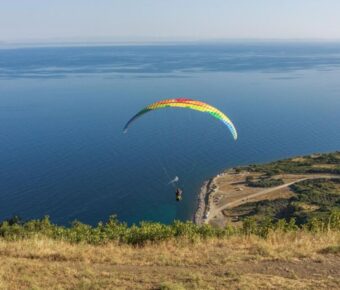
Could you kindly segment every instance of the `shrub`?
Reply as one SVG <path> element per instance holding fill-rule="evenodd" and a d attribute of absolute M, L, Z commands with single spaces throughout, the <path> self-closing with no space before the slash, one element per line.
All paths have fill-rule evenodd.
<path fill-rule="evenodd" d="M 283 180 L 282 179 L 266 178 L 261 178 L 257 180 L 252 180 L 254 179 L 247 178 L 246 181 L 247 186 L 254 187 L 262 187 L 266 188 L 278 186 L 284 184 Z"/>
<path fill-rule="evenodd" d="M 166 240 L 173 239 L 186 239 L 194 242 L 199 239 L 221 238 L 233 235 L 256 235 L 261 237 L 265 237 L 272 231 L 293 231 L 302 230 L 316 232 L 322 232 L 330 230 L 340 231 L 340 210 L 333 210 L 333 211 L 321 217 L 313 217 L 304 225 L 299 226 L 294 219 L 285 220 L 285 219 L 276 220 L 269 217 L 263 219 L 257 220 L 253 217 L 248 217 L 244 219 L 242 229 L 229 225 L 224 228 L 215 228 L 210 225 L 197 225 L 191 222 L 174 221 L 172 224 L 168 225 L 152 222 L 142 222 L 138 225 L 133 225 L 129 227 L 125 223 L 121 223 L 112 215 L 106 223 L 100 223 L 95 227 L 76 221 L 69 227 L 58 226 L 50 222 L 48 216 L 38 220 L 33 220 L 25 222 L 19 221 L 14 223 L 7 221 L 0 223 L 0 238 L 8 240 L 17 240 L 30 238 L 38 235 L 53 239 L 66 241 L 72 243 L 102 244 L 114 241 L 120 243 L 136 245 L 143 245 L 148 242 L 155 243 Z"/>

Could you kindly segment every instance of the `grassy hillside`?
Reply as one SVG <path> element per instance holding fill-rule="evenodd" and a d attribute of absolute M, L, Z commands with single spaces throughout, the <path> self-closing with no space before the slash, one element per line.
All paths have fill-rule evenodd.
<path fill-rule="evenodd" d="M 101 223 L 95 227 L 76 222 L 69 229 L 52 224 L 48 218 L 25 222 L 15 219 L 1 223 L 0 231 L 0 289 L 178 289 L 251 289 L 260 288 L 278 289 L 340 289 L 340 212 L 334 210 L 327 217 L 313 219 L 300 228 L 293 219 L 273 221 L 266 219 L 259 222 L 251 218 L 245 219 L 242 228 L 229 226 L 223 229 L 218 229 L 208 225 L 199 226 L 192 223 L 175 222 L 170 225 L 154 223 L 143 223 L 129 227 L 125 223 L 120 223 L 113 217 L 105 224 Z"/>
<path fill-rule="evenodd" d="M 144 289 L 259 289 L 340 289 L 340 231 L 331 231 L 316 233 L 301 231 L 287 232 L 277 231 L 270 233 L 265 239 L 253 235 L 243 236 L 236 235 L 228 238 L 211 238 L 207 240 L 192 242 L 185 239 L 172 239 L 155 244 L 151 243 L 139 247 L 111 242 L 103 245 L 91 245 L 84 243 L 75 244 L 38 237 L 13 241 L 0 240 L 0 289 Z"/>

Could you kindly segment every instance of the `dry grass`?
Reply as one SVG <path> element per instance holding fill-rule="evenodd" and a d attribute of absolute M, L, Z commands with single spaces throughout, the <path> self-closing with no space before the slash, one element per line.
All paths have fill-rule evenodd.
<path fill-rule="evenodd" d="M 328 169 L 333 169 L 337 167 L 337 164 L 315 164 L 311 166 L 314 168 L 318 168 L 325 169 L 323 168 Z"/>
<path fill-rule="evenodd" d="M 124 245 L 109 244 L 104 246 L 76 245 L 38 238 L 13 242 L 0 241 L 0 289 L 251 289 L 258 288 L 311 289 L 315 288 L 333 289 L 340 288 L 340 259 L 339 254 L 340 232 L 332 232 L 315 235 L 303 232 L 296 233 L 273 233 L 266 240 L 256 237 L 233 237 L 226 239 L 214 239 L 193 244 L 187 241 L 169 241 L 154 245 L 150 244 L 140 248 Z"/>
<path fill-rule="evenodd" d="M 293 162 L 303 162 L 307 161 L 307 159 L 303 157 L 297 157 L 290 160 Z"/>

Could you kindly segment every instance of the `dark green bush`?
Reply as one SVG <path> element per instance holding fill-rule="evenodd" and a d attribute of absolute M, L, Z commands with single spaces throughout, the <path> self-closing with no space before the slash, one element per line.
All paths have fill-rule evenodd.
<path fill-rule="evenodd" d="M 252 187 L 261 187 L 266 188 L 278 186 L 284 184 L 283 180 L 282 179 L 266 178 L 261 178 L 257 180 L 249 179 L 250 178 L 246 179 L 246 185 Z"/>

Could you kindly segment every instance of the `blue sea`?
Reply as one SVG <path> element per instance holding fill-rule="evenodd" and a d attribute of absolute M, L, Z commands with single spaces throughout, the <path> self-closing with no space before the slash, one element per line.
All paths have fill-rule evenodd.
<path fill-rule="evenodd" d="M 48 214 L 55 223 L 67 225 L 75 219 L 91 224 L 106 220 L 113 213 L 121 220 L 130 224 L 145 220 L 169 223 L 175 219 L 190 220 L 197 204 L 197 195 L 203 181 L 230 167 L 254 163 L 261 163 L 297 155 L 340 150 L 340 43 L 266 42 L 232 42 L 228 43 L 204 43 L 121 46 L 0 48 L 0 221 L 18 214 L 24 219 L 38 218 Z M 231 118 L 238 130 L 239 139 L 235 142 L 227 128 L 209 115 L 189 110 L 167 109 L 151 112 L 133 124 L 127 134 L 123 134 L 122 129 L 129 118 L 143 107 L 158 99 L 185 97 L 201 100 L 217 107 Z M 179 176 L 179 186 L 184 190 L 183 201 L 178 204 L 175 200 L 174 188 L 167 183 L 175 176 Z"/>

